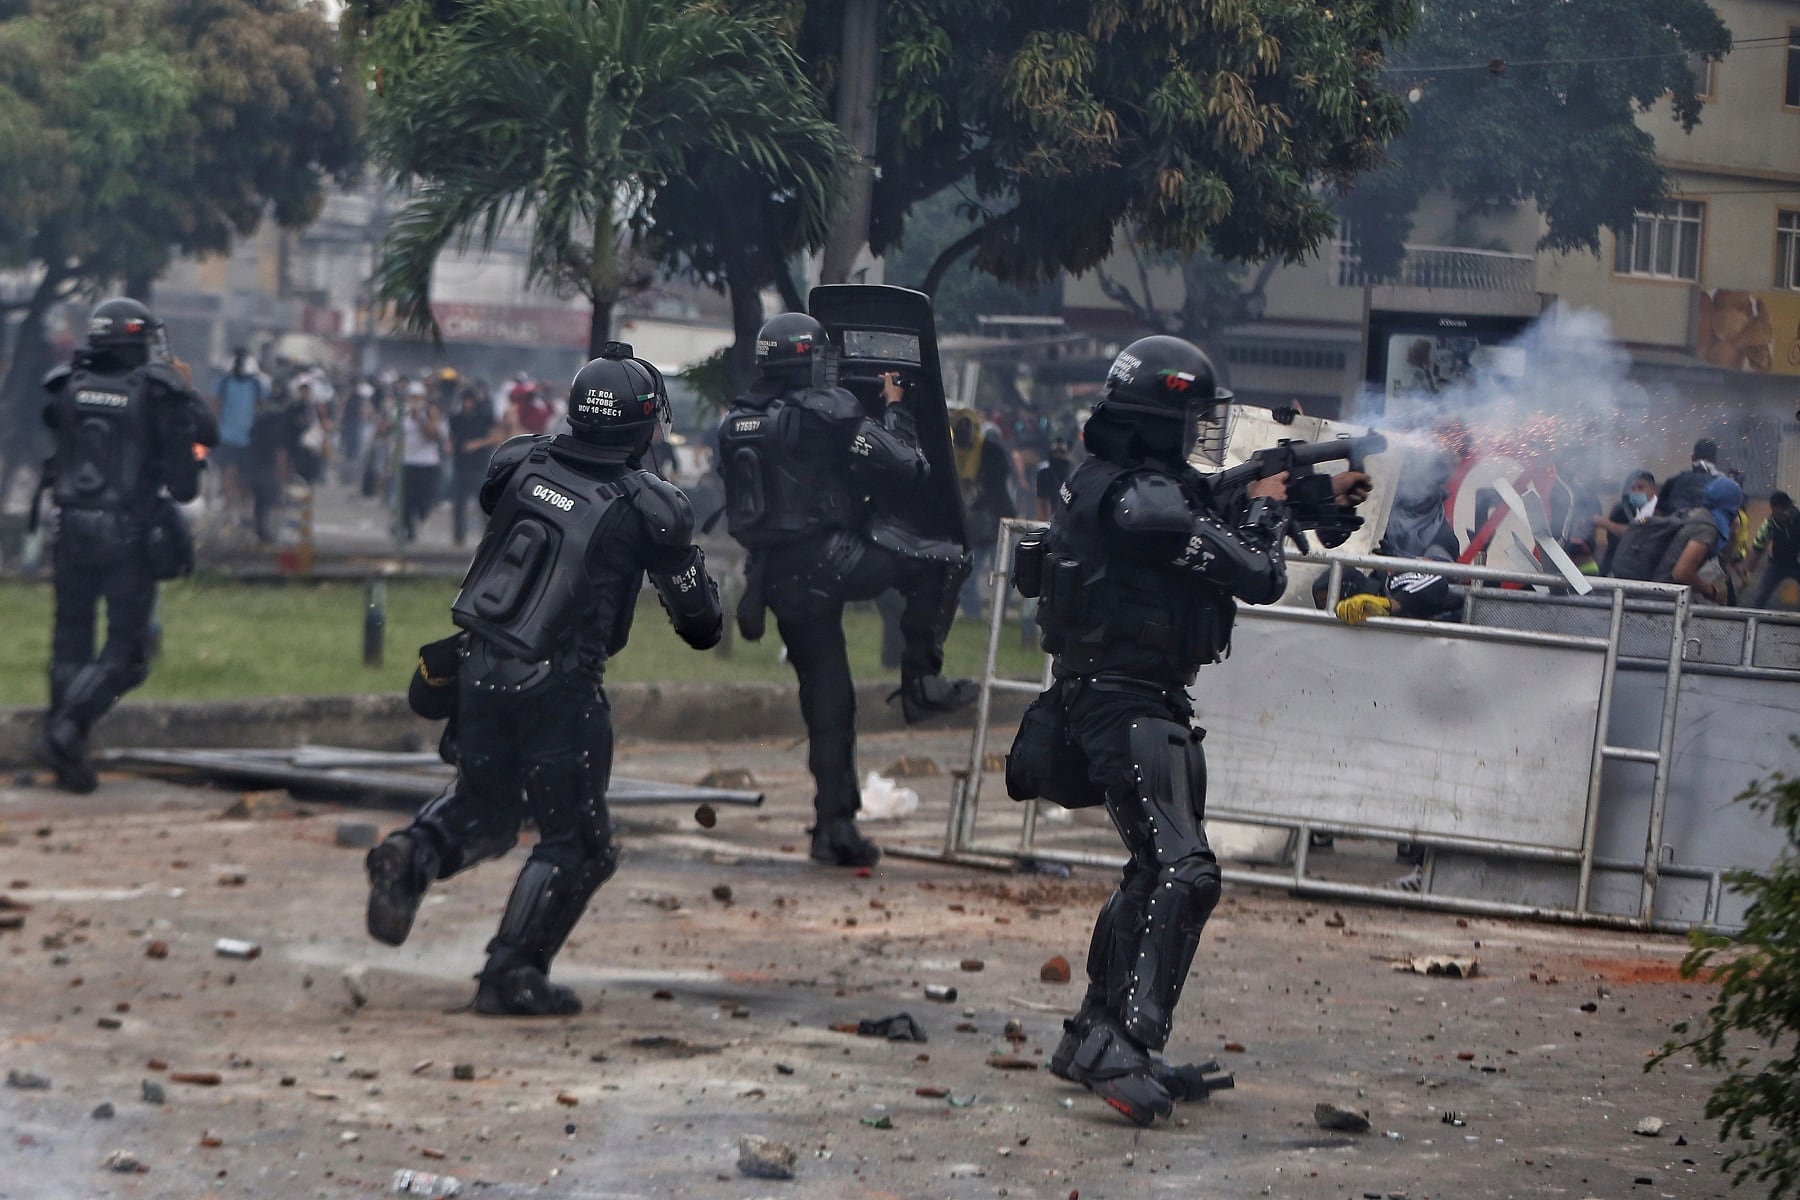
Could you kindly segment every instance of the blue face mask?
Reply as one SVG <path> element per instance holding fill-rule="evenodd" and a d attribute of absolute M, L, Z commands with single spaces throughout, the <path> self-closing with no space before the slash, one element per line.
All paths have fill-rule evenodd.
<path fill-rule="evenodd" d="M 1642 510 L 1649 501 L 1650 497 L 1646 494 L 1633 491 L 1626 493 L 1623 498 L 1628 508 L 1634 513 Z"/>

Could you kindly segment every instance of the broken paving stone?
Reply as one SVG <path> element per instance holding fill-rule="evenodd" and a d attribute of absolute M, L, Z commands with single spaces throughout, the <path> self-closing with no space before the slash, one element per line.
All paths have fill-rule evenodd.
<path fill-rule="evenodd" d="M 169 946 L 166 941 L 158 940 L 153 940 L 146 945 L 145 956 L 152 959 L 166 959 L 169 954 Z"/>
<path fill-rule="evenodd" d="M 1661 1118 L 1652 1116 L 1644 1118 L 1637 1122 L 1633 1129 L 1634 1134 L 1646 1137 L 1658 1137 L 1666 1124 Z"/>
<path fill-rule="evenodd" d="M 1354 1133 L 1365 1133 L 1372 1127 L 1369 1118 L 1361 1112 L 1329 1102 L 1320 1102 L 1315 1105 L 1314 1116 L 1315 1124 L 1321 1129 Z"/>
<path fill-rule="evenodd" d="M 102 1159 L 101 1166 L 108 1171 L 127 1174 L 139 1174 L 148 1172 L 149 1168 L 139 1157 L 129 1151 L 121 1149 L 110 1153 Z"/>
<path fill-rule="evenodd" d="M 261 955 L 262 949 L 257 943 L 235 939 L 221 938 L 215 942 L 215 955 L 219 957 L 244 960 L 253 960 Z"/>
<path fill-rule="evenodd" d="M 937 1099 L 947 1098 L 950 1094 L 948 1088 L 927 1085 L 915 1087 L 915 1095 L 926 1098 Z"/>
<path fill-rule="evenodd" d="M 717 813 L 710 804 L 703 803 L 698 805 L 694 813 L 694 820 L 701 828 L 710 829 L 717 825 Z"/>
<path fill-rule="evenodd" d="M 368 971 L 367 965 L 358 964 L 347 968 L 341 974 L 341 981 L 351 1001 L 353 1008 L 359 1009 L 366 1005 L 370 997 Z"/>
<path fill-rule="evenodd" d="M 1046 961 L 1040 968 L 1040 981 L 1061 984 L 1069 983 L 1072 976 L 1071 966 L 1065 957 L 1058 955 Z"/>
<path fill-rule="evenodd" d="M 738 1169 L 742 1174 L 754 1178 L 785 1180 L 794 1179 L 797 1154 L 793 1148 L 784 1143 L 756 1135 L 745 1135 L 740 1138 L 739 1146 Z"/>
<path fill-rule="evenodd" d="M 222 1138 L 210 1132 L 206 1132 L 199 1140 L 199 1145 L 204 1148 L 213 1149 L 222 1147 L 224 1143 Z"/>
<path fill-rule="evenodd" d="M 718 901 L 729 904 L 733 898 L 733 890 L 728 884 L 718 884 L 711 889 L 712 898 Z"/>
<path fill-rule="evenodd" d="M 51 1081 L 49 1077 L 32 1072 L 15 1069 L 11 1069 L 7 1072 L 6 1083 L 9 1087 L 26 1090 L 44 1090 L 51 1088 Z"/>
<path fill-rule="evenodd" d="M 985 968 L 985 964 L 983 960 L 975 958 L 963 958 L 960 963 L 961 970 L 968 972 L 980 972 Z"/>
<path fill-rule="evenodd" d="M 1245 1047 L 1243 1043 L 1232 1041 L 1228 1041 L 1223 1044 L 1222 1049 L 1227 1052 L 1240 1053 L 1245 1052 Z"/>
<path fill-rule="evenodd" d="M 472 1081 L 475 1077 L 475 1068 L 473 1064 L 467 1063 L 455 1063 L 452 1068 L 453 1079 L 460 1081 Z"/>
<path fill-rule="evenodd" d="M 146 1103 L 160 1105 L 166 1102 L 166 1094 L 161 1084 L 150 1080 L 142 1080 L 141 1085 L 141 1097 Z"/>
<path fill-rule="evenodd" d="M 1039 1063 L 1032 1059 L 1015 1055 L 991 1054 L 986 1058 L 986 1063 L 989 1067 L 1002 1070 L 1039 1070 Z"/>
<path fill-rule="evenodd" d="M 573 1107 L 578 1106 L 580 1102 L 578 1097 L 572 1094 L 564 1092 L 560 1092 L 556 1094 L 555 1099 L 558 1104 L 568 1107 Z"/>
<path fill-rule="evenodd" d="M 337 824 L 334 837 L 335 845 L 341 848 L 369 849 L 374 847 L 379 839 L 379 832 L 376 824 L 360 821 L 342 821 Z"/>
<path fill-rule="evenodd" d="M 1429 976 L 1453 978 L 1473 978 L 1479 974 L 1478 961 L 1471 957 L 1416 955 L 1393 965 L 1394 970 Z"/>

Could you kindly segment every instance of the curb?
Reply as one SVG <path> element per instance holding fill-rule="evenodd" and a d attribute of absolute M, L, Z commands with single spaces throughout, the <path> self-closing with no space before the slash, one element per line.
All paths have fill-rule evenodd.
<path fill-rule="evenodd" d="M 317 744 L 379 750 L 434 748 L 442 725 L 415 717 L 401 692 L 384 694 L 262 697 L 222 701 L 144 701 L 123 703 L 99 723 L 92 738 L 96 749 L 192 747 L 209 749 L 271 747 Z M 620 683 L 606 687 L 619 740 L 676 742 L 793 739 L 805 736 L 793 683 Z M 35 707 L 0 707 L 0 770 L 32 766 L 31 745 L 44 709 Z M 895 683 L 859 685 L 856 694 L 860 733 L 892 732 L 905 728 L 897 706 L 884 703 Z M 994 697 L 993 719 L 999 725 L 1023 712 L 1023 698 L 999 692 Z M 973 710 L 930 725 L 930 729 L 973 729 Z"/>

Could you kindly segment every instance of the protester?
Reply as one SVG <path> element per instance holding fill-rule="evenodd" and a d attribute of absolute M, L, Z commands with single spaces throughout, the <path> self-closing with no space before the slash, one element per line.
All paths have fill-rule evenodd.
<path fill-rule="evenodd" d="M 478 493 L 486 476 L 488 462 L 494 448 L 501 444 L 504 435 L 495 419 L 492 407 L 480 390 L 465 387 L 460 393 L 456 410 L 449 417 L 450 438 L 453 452 L 451 505 L 454 543 L 459 547 L 466 544 L 468 508 Z"/>
<path fill-rule="evenodd" d="M 1756 578 L 1747 601 L 1748 608 L 1767 609 L 1774 600 L 1777 588 L 1785 581 L 1800 582 L 1800 512 L 1787 492 L 1777 491 L 1770 495 L 1770 512 L 1753 539 L 1747 566 L 1752 576 L 1761 565 L 1761 576 Z"/>
<path fill-rule="evenodd" d="M 1596 520 L 1596 526 L 1607 533 L 1606 549 L 1600 564 L 1600 575 L 1612 576 L 1614 559 L 1621 541 L 1631 525 L 1641 524 L 1656 513 L 1658 504 L 1657 483 L 1654 475 L 1646 470 L 1638 470 L 1626 479 L 1618 501 L 1606 517 Z"/>
<path fill-rule="evenodd" d="M 1685 584 L 1698 596 L 1713 603 L 1725 603 L 1728 589 L 1723 578 L 1709 579 L 1702 574 L 1703 567 L 1716 560 L 1731 536 L 1732 524 L 1743 501 L 1742 489 L 1731 479 L 1718 475 L 1703 486 L 1701 506 L 1689 509 L 1680 515 L 1682 525 L 1665 551 L 1652 577 L 1657 582 Z"/>
<path fill-rule="evenodd" d="M 419 380 L 407 385 L 404 411 L 401 416 L 402 427 L 403 509 L 405 536 L 408 541 L 416 539 L 419 529 L 427 520 L 437 501 L 445 444 L 438 413 L 428 399 L 426 385 Z"/>
<path fill-rule="evenodd" d="M 1665 480 L 1659 493 L 1659 510 L 1665 513 L 1677 514 L 1705 505 L 1704 494 L 1708 482 L 1722 474 L 1716 463 L 1719 453 L 1717 444 L 1713 439 L 1703 438 L 1694 444 L 1690 469 L 1671 476 Z"/>

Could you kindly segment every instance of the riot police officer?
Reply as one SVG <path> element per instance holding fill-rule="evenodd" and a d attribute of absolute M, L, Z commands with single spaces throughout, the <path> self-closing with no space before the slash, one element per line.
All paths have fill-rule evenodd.
<path fill-rule="evenodd" d="M 55 613 L 49 673 L 50 706 L 36 744 L 37 756 L 54 771 L 58 785 L 73 792 L 91 792 L 98 783 L 88 757 L 88 732 L 125 692 L 145 681 L 149 669 L 151 620 L 157 581 L 190 572 L 193 546 L 176 501 L 187 502 L 197 495 L 202 465 L 193 448 L 218 443 L 217 423 L 179 364 L 169 357 L 162 325 L 140 301 L 117 297 L 100 304 L 90 316 L 87 345 L 44 379 L 50 398 L 42 413 L 56 443 L 41 484 L 59 510 L 53 558 Z M 106 600 L 108 636 L 95 654 L 96 606 Z"/>
<path fill-rule="evenodd" d="M 809 737 L 809 767 L 816 789 L 810 857 L 829 865 L 868 866 L 879 860 L 879 849 L 861 834 L 854 821 L 861 802 L 855 759 L 855 697 L 842 622 L 844 604 L 896 589 L 903 595 L 900 701 L 908 724 L 965 707 L 975 698 L 970 681 L 942 678 L 943 642 L 968 563 L 960 548 L 911 537 L 900 527 L 883 524 L 881 538 L 872 537 L 870 495 L 915 485 L 930 471 L 904 400 L 905 381 L 893 373 L 883 379 L 884 418 L 872 421 L 849 390 L 815 385 L 815 364 L 826 349 L 826 332 L 818 321 L 803 313 L 786 313 L 769 320 L 759 332 L 755 354 L 760 377 L 727 414 L 720 427 L 719 456 L 730 534 L 749 551 L 746 592 L 738 611 L 740 627 L 749 641 L 761 637 L 764 607 L 772 611 L 799 683 L 799 701 Z"/>
<path fill-rule="evenodd" d="M 474 1009 L 488 1015 L 570 1015 L 582 1008 L 574 991 L 547 980 L 552 961 L 596 890 L 615 872 L 617 855 L 605 799 L 613 756 L 610 711 L 601 685 L 607 660 L 624 648 L 646 572 L 678 635 L 698 650 L 716 645 L 724 628 L 716 587 L 693 540 L 693 515 L 683 492 L 641 466 L 654 436 L 669 420 L 669 400 L 659 372 L 616 342 L 575 376 L 568 396 L 569 435 L 517 436 L 494 453 L 479 499 L 490 522 L 451 613 L 466 634 L 456 667 L 456 751 L 459 785 L 370 853 L 369 932 L 392 945 L 403 941 L 430 882 L 509 846 L 524 815 L 533 818 L 541 836 L 517 880 L 481 974 Z"/>
<path fill-rule="evenodd" d="M 1295 516 L 1287 503 L 1286 473 L 1236 489 L 1217 489 L 1187 462 L 1195 447 L 1221 467 L 1230 401 L 1203 352 L 1183 340 L 1157 335 L 1132 343 L 1112 362 L 1103 397 L 1082 434 L 1090 456 L 1065 482 L 1046 537 L 1022 545 L 1015 586 L 1038 599 L 1043 648 L 1052 654 L 1055 682 L 1029 707 L 1007 761 L 1008 792 L 1018 799 L 1041 797 L 1068 807 L 1105 806 L 1130 855 L 1119 887 L 1099 914 L 1089 951 L 1087 995 L 1053 1055 L 1052 1071 L 1084 1084 L 1140 1126 L 1170 1112 L 1172 1098 L 1205 1093 L 1206 1081 L 1158 1061 L 1203 927 L 1220 896 L 1221 876 L 1202 824 L 1207 777 L 1188 691 L 1200 666 L 1220 660 L 1228 648 L 1237 600 L 1274 603 L 1286 588 L 1283 535 Z M 1336 503 L 1339 497 L 1361 500 L 1367 476 L 1349 472 L 1332 480 L 1326 515 L 1339 541 L 1360 521 Z"/>

